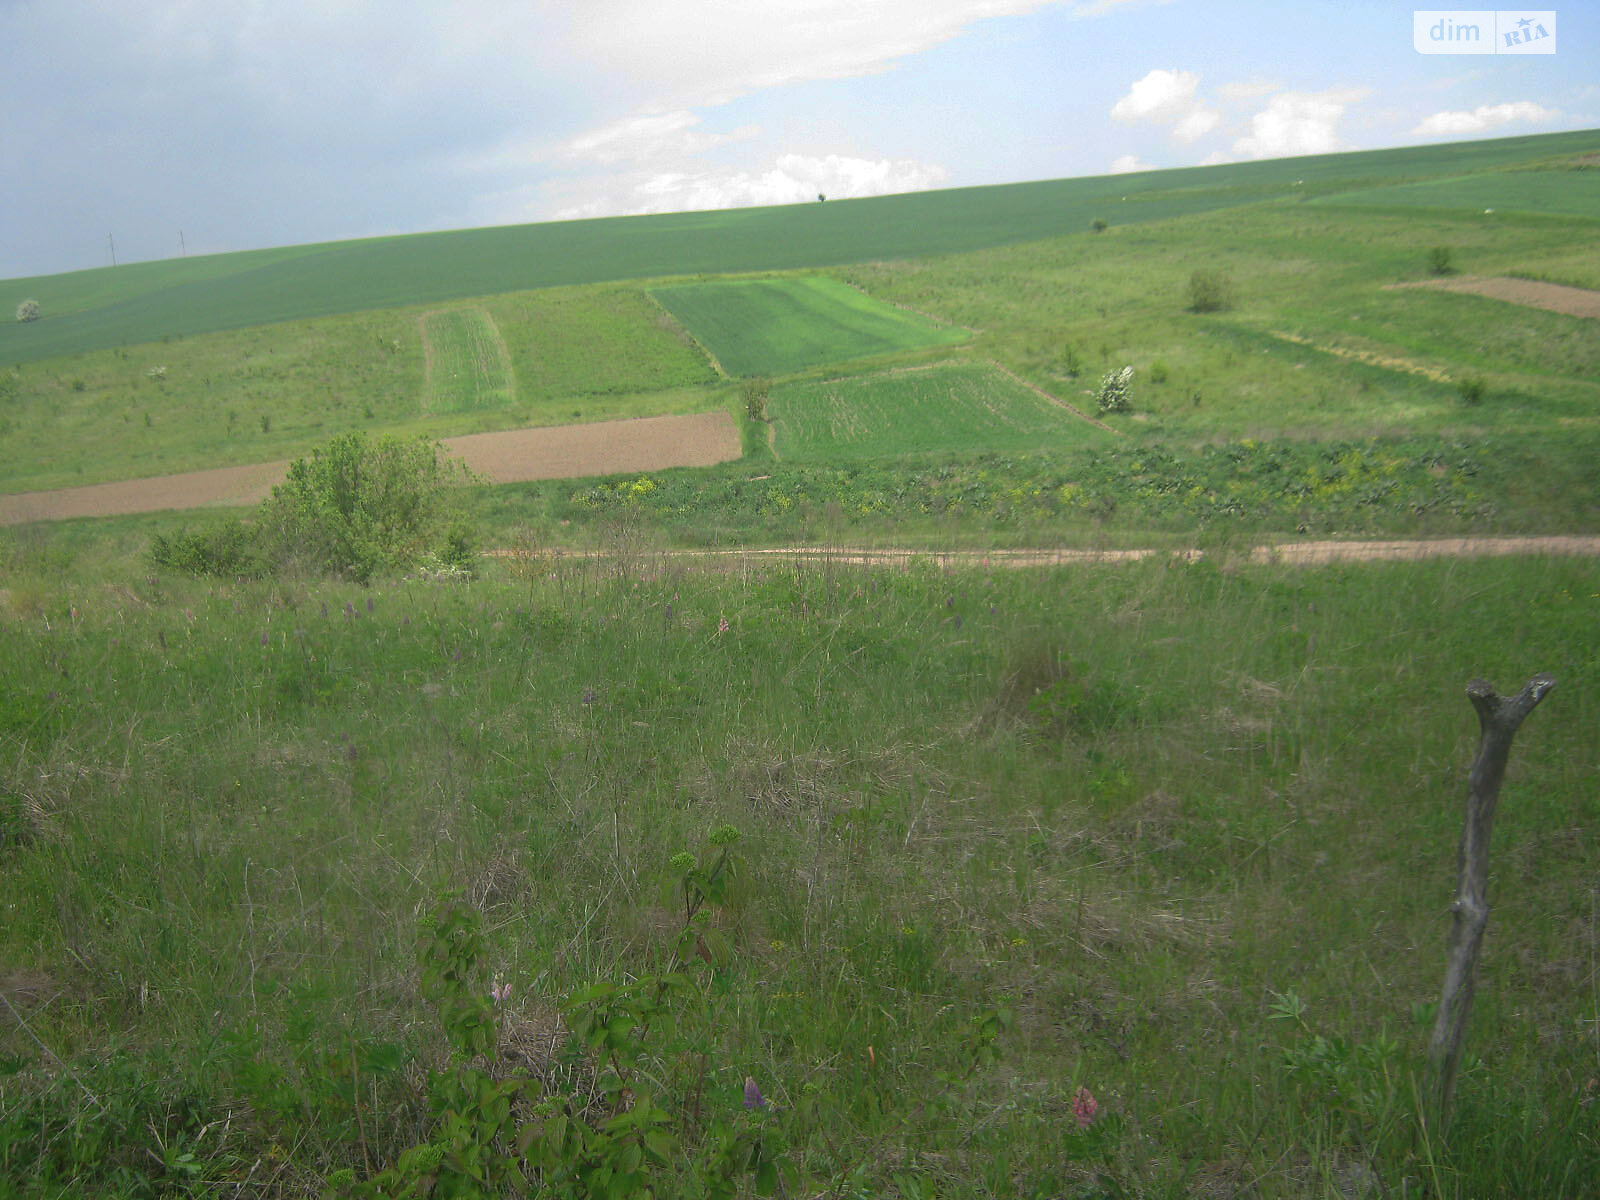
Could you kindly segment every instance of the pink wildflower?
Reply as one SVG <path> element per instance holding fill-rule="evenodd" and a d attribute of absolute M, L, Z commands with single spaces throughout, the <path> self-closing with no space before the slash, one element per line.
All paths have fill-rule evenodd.
<path fill-rule="evenodd" d="M 1094 1120 L 1098 1110 L 1098 1103 L 1086 1087 L 1080 1086 L 1077 1090 L 1072 1107 L 1074 1117 L 1080 1127 L 1088 1127 Z"/>
<path fill-rule="evenodd" d="M 729 632 L 730 626 L 725 616 L 720 618 L 717 631 L 720 634 Z"/>
<path fill-rule="evenodd" d="M 512 986 L 509 982 L 504 983 L 497 981 L 492 984 L 491 991 L 491 997 L 494 1004 L 498 1005 L 503 1003 L 511 996 Z"/>

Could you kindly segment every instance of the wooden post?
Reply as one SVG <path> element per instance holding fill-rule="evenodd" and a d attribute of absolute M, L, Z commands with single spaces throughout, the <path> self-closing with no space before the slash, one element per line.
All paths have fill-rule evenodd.
<path fill-rule="evenodd" d="M 1465 1028 L 1474 993 L 1476 965 L 1489 912 L 1486 895 L 1490 833 L 1512 741 L 1520 724 L 1555 685 L 1554 677 L 1542 674 L 1531 679 L 1514 697 L 1499 697 L 1489 683 L 1480 679 L 1470 682 L 1466 692 L 1480 719 L 1480 744 L 1469 775 L 1467 814 L 1458 856 L 1459 877 L 1443 989 L 1427 1054 L 1436 1085 L 1435 1104 L 1441 1127 L 1445 1119 L 1458 1068 Z"/>

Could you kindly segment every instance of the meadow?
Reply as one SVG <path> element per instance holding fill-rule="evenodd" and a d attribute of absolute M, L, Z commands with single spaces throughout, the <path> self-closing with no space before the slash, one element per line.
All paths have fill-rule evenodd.
<path fill-rule="evenodd" d="M 677 855 L 732 824 L 743 869 L 703 930 L 715 949 L 643 1056 L 681 1143 L 655 1176 L 663 1194 L 687 1194 L 717 1130 L 737 1125 L 746 1076 L 777 1106 L 762 1134 L 780 1153 L 789 1194 L 1005 1196 L 1230 1194 L 1335 1195 L 1352 1185 L 1426 1195 L 1586 1195 L 1596 1174 L 1593 863 L 1597 580 L 1591 564 L 1565 560 L 1297 570 L 1155 563 L 1059 572 L 767 569 L 721 578 L 645 552 L 597 565 L 535 557 L 480 583 L 212 585 L 126 573 L 86 580 L 65 557 L 10 537 L 0 740 L 0 999 L 0 1175 L 18 1195 L 309 1195 L 341 1169 L 362 1177 L 439 1132 L 428 1115 L 429 1078 L 453 1068 L 415 958 L 441 893 L 458 892 L 484 920 L 474 987 L 510 986 L 496 1007 L 496 1073 L 525 1071 L 556 1095 L 596 1086 L 563 995 L 670 964 Z M 1518 739 L 1496 834 L 1492 921 L 1452 1138 L 1420 1125 L 1424 1020 L 1438 986 L 1472 718 L 1461 689 L 1470 673 L 1512 688 L 1536 668 L 1561 681 Z M 1080 1086 L 1099 1106 L 1090 1127 L 1071 1115 Z"/>
<path fill-rule="evenodd" d="M 651 295 L 668 310 L 731 376 L 788 375 L 811 367 L 965 341 L 968 331 L 935 323 L 884 304 L 831 278 L 801 276 L 776 279 L 703 283 L 651 290 Z"/>
<path fill-rule="evenodd" d="M 0 530 L 0 1197 L 324 1197 L 525 1194 L 528 1173 L 551 1195 L 935 1197 L 1592 1196 L 1600 1173 L 1599 570 L 1592 559 L 1535 557 L 1298 568 L 1252 562 L 1251 548 L 1286 539 L 1600 532 L 1600 343 L 1591 320 L 1422 288 L 1442 246 L 1461 273 L 1600 280 L 1597 222 L 1546 185 L 1595 177 L 1550 166 L 1600 146 L 1596 132 L 801 207 L 423 236 L 21 281 L 64 317 L 0 335 L 0 485 L 6 491 L 301 455 L 338 432 L 445 434 L 725 407 L 742 420 L 745 458 L 710 468 L 469 488 L 459 498 L 480 544 L 507 555 L 354 584 L 300 574 L 198 578 L 156 565 L 151 546 L 223 529 L 219 513 L 157 513 Z M 1490 919 L 1463 1072 L 1447 1124 L 1432 1111 L 1424 1041 L 1442 977 L 1467 769 L 1478 737 L 1464 685 L 1480 675 L 1508 693 L 1542 670 L 1559 682 L 1516 739 L 1493 842 Z M 1141 546 L 1206 552 L 1078 568 L 853 568 L 847 551 Z M 819 553 L 696 566 L 675 549 L 790 545 Z M 1099 412 L 1104 375 L 1131 365 L 1130 410 Z M 1225 283 L 1226 304 L 1194 312 L 1197 269 Z M 165 328 L 208 295 L 220 325 Z"/>

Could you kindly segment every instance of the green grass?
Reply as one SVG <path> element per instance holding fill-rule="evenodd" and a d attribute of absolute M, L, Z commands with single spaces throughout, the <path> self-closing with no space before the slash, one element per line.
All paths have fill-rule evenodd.
<path fill-rule="evenodd" d="M 955 343 L 966 339 L 967 331 L 939 325 L 920 316 L 890 307 L 838 281 L 818 276 L 704 283 L 652 289 L 651 293 L 709 352 L 733 376 L 785 375 L 813 367 L 865 357 Z"/>
<path fill-rule="evenodd" d="M 1322 198 L 1321 202 L 1333 204 L 1464 209 L 1488 216 L 1511 212 L 1576 216 L 1600 221 L 1600 169 L 1540 171 L 1503 171 L 1354 190 Z"/>
<path fill-rule="evenodd" d="M 555 997 L 582 982 L 651 969 L 671 923 L 667 858 L 725 821 L 744 829 L 745 880 L 718 925 L 733 954 L 693 992 L 715 1034 L 655 1060 L 661 1100 L 689 1131 L 736 1110 L 746 1074 L 778 1104 L 799 1193 L 1054 1197 L 1085 1187 L 1168 1195 L 1245 1178 L 1269 1195 L 1332 1196 L 1331 1177 L 1363 1162 L 1393 1194 L 1420 1177 L 1445 1196 L 1584 1194 L 1600 1165 L 1584 1087 L 1594 1071 L 1593 868 L 1600 579 L 1586 561 L 1476 562 L 1312 570 L 1167 565 L 1043 573 L 760 571 L 730 578 L 689 573 L 642 550 L 602 569 L 547 560 L 479 585 L 200 585 L 160 578 L 8 536 L 0 677 L 0 996 L 0 1167 L 20 1195 L 141 1195 L 255 1185 L 311 1197 L 338 1166 L 365 1174 L 429 1132 L 422 1072 L 445 1054 L 416 982 L 417 918 L 440 889 L 458 889 L 486 918 L 489 964 L 516 988 L 502 1018 L 523 1067 L 581 1079 L 581 1062 L 542 1037 Z M 1509 689 L 1540 669 L 1561 682 L 1517 738 L 1497 824 L 1489 927 L 1454 1136 L 1444 1145 L 1416 1141 L 1410 1086 L 1426 1036 L 1411 1010 L 1436 998 L 1473 718 L 1462 687 L 1478 673 Z M 1301 996 L 1309 1029 L 1378 1056 L 1346 1077 L 1288 1069 L 1313 1035 L 1271 1019 L 1273 994 Z M 968 1017 L 998 1005 L 1015 1016 L 995 1064 L 970 1067 Z M 1100 1099 L 1097 1141 L 1078 1136 L 1068 1107 L 1079 1085 Z"/>
<path fill-rule="evenodd" d="M 44 318 L 27 326 L 0 323 L 0 365 L 273 322 L 574 284 L 675 275 L 796 269 L 972 250 L 1086 230 L 1097 217 L 1117 227 L 1263 201 L 1287 200 L 1341 189 L 1475 171 L 1541 159 L 1563 158 L 1600 149 L 1600 133 L 1589 131 L 980 188 L 760 209 L 592 220 L 383 238 L 111 268 L 0 282 L 0 313 L 31 296 L 42 302 Z"/>
<path fill-rule="evenodd" d="M 0 404 L 0 491 L 17 492 L 284 459 L 300 455 L 334 434 L 356 430 L 446 436 L 501 428 L 706 410 L 723 404 L 712 388 L 717 378 L 699 351 L 638 288 L 545 289 L 483 299 L 474 306 L 499 332 L 509 360 L 482 379 L 468 367 L 474 391 L 429 400 L 423 328 L 428 309 L 395 309 L 182 338 L 25 364 L 10 371 L 15 393 Z"/>
<path fill-rule="evenodd" d="M 989 363 L 939 364 L 843 378 L 794 382 L 776 388 L 770 403 L 777 452 L 783 459 L 820 462 L 934 451 L 985 449 L 999 452 L 1098 441 L 1105 436 L 1077 416 L 1045 398 Z"/>
<path fill-rule="evenodd" d="M 516 384 L 504 340 L 490 315 L 480 307 L 427 313 L 421 320 L 427 374 L 424 408 L 430 412 L 468 412 L 508 407 L 516 395 Z"/>

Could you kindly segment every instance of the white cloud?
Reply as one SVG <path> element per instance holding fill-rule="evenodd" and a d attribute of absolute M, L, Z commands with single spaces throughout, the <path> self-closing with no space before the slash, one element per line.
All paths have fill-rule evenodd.
<path fill-rule="evenodd" d="M 1180 117 L 1196 106 L 1195 95 L 1199 80 L 1197 75 L 1188 71 L 1154 69 L 1133 84 L 1128 94 L 1117 101 L 1110 113 L 1113 119 L 1126 122 L 1146 120 L 1161 121 Z"/>
<path fill-rule="evenodd" d="M 1219 150 L 1210 152 L 1198 165 L 1203 166 L 1220 165 L 1230 163 L 1234 161 L 1230 156 Z"/>
<path fill-rule="evenodd" d="M 1336 127 L 1348 106 L 1365 98 L 1371 92 L 1364 88 L 1335 88 L 1316 93 L 1280 92 L 1271 98 L 1266 108 L 1251 119 L 1251 133 L 1234 141 L 1233 152 L 1243 157 L 1258 159 L 1334 152 L 1344 148 Z"/>
<path fill-rule="evenodd" d="M 1153 165 L 1145 162 L 1135 154 L 1128 154 L 1117 157 L 1110 165 L 1107 174 L 1120 174 L 1152 170 L 1156 169 Z"/>
<path fill-rule="evenodd" d="M 1253 100 L 1280 90 L 1282 85 L 1269 80 L 1247 80 L 1225 83 L 1218 87 L 1217 92 L 1222 99 L 1231 102 Z"/>
<path fill-rule="evenodd" d="M 729 0 L 589 0 L 575 9 L 572 32 L 578 55 L 598 70 L 626 81 L 637 96 L 637 108 L 655 111 L 717 105 L 757 90 L 803 81 L 852 77 L 888 70 L 898 61 L 954 38 L 976 21 L 1024 14 L 1062 0 L 778 0 L 755 4 L 734 3 Z"/>
<path fill-rule="evenodd" d="M 697 132 L 694 127 L 700 123 L 700 117 L 686 109 L 666 113 L 633 117 L 585 134 L 568 142 L 565 149 L 569 155 L 605 163 L 655 158 L 671 155 L 697 154 L 724 144 L 749 139 L 759 133 L 759 127 L 746 126 L 721 134 Z"/>
<path fill-rule="evenodd" d="M 867 159 L 833 154 L 822 156 L 783 154 L 765 170 L 671 171 L 639 175 L 615 182 L 605 195 L 562 209 L 554 219 L 659 213 L 812 202 L 820 194 L 839 199 L 924 190 L 940 186 L 949 176 L 942 165 L 914 160 Z"/>
<path fill-rule="evenodd" d="M 1211 131 L 1220 123 L 1221 117 L 1216 111 L 1204 109 L 1196 109 L 1179 120 L 1172 130 L 1172 137 L 1185 144 L 1193 142 Z"/>
<path fill-rule="evenodd" d="M 1119 99 L 1110 112 L 1112 119 L 1125 122 L 1171 123 L 1170 133 L 1175 140 L 1187 144 L 1212 131 L 1221 121 L 1220 113 L 1203 106 L 1197 95 L 1199 76 L 1189 71 L 1156 69 L 1134 82 L 1128 94 Z"/>
<path fill-rule="evenodd" d="M 1545 123 L 1558 118 L 1559 112 L 1530 101 L 1519 101 L 1495 105 L 1482 105 L 1470 111 L 1460 110 L 1438 112 L 1424 119 L 1410 132 L 1415 136 L 1446 136 L 1478 133 L 1506 124 L 1519 121 Z"/>

